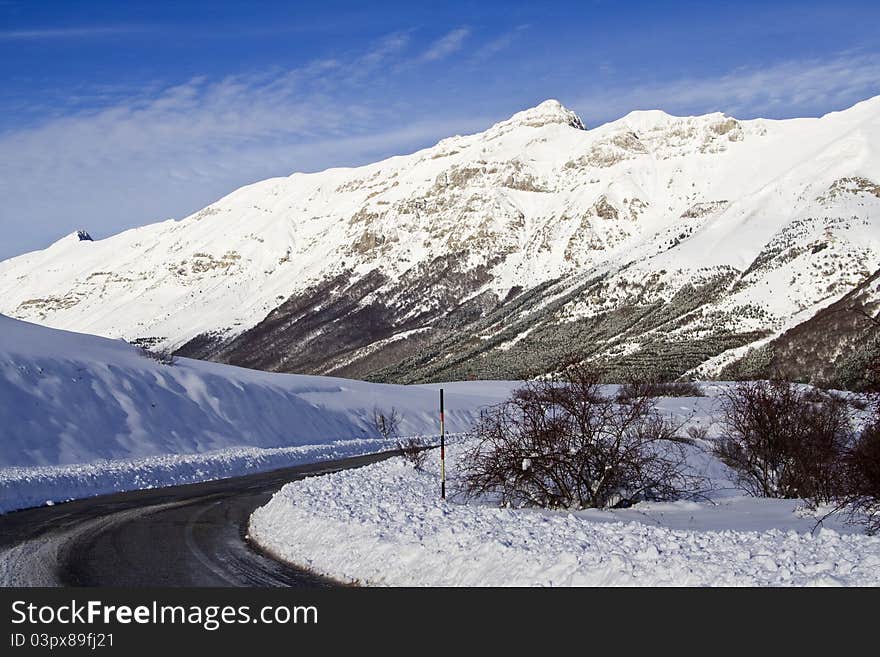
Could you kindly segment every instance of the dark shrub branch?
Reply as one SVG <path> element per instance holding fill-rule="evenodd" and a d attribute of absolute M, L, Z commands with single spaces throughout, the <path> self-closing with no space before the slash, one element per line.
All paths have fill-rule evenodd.
<path fill-rule="evenodd" d="M 423 439 L 417 437 L 397 438 L 397 446 L 405 460 L 411 464 L 416 470 L 422 470 L 428 455 L 428 447 Z"/>
<path fill-rule="evenodd" d="M 370 418 L 370 423 L 373 429 L 378 433 L 380 437 L 387 440 L 398 436 L 400 419 L 400 415 L 394 407 L 387 411 L 374 406 Z"/>
<path fill-rule="evenodd" d="M 818 503 L 830 501 L 838 495 L 842 479 L 842 457 L 852 434 L 851 420 L 846 402 L 834 396 L 816 396 L 803 387 L 780 381 L 740 382 L 721 397 L 721 424 L 722 432 L 715 445 L 716 455 L 734 471 L 738 485 L 751 495 L 775 498 L 803 498 Z"/>
<path fill-rule="evenodd" d="M 399 426 L 402 418 L 399 412 L 393 407 L 388 411 L 374 406 L 370 416 L 370 423 L 373 429 L 385 440 L 394 439 L 402 456 L 417 469 L 422 469 L 427 457 L 427 444 L 420 437 L 399 437 Z"/>
<path fill-rule="evenodd" d="M 849 511 L 851 520 L 864 525 L 868 534 L 880 533 L 880 412 L 865 428 L 845 458 L 845 482 L 842 503 Z"/>
<path fill-rule="evenodd" d="M 633 382 L 622 385 L 618 393 L 618 397 L 623 400 L 631 398 L 648 396 L 655 397 L 701 397 L 705 396 L 701 389 L 697 384 L 690 382 Z"/>
<path fill-rule="evenodd" d="M 695 493 L 704 485 L 701 478 L 687 474 L 686 461 L 688 442 L 677 435 L 677 426 L 654 410 L 654 398 L 646 395 L 632 396 L 624 403 L 604 395 L 596 374 L 577 365 L 566 370 L 560 381 L 534 382 L 515 392 L 509 401 L 484 413 L 472 434 L 476 445 L 465 455 L 463 480 L 465 489 L 471 495 L 491 493 L 500 495 L 503 505 L 557 508 L 604 508 L 629 505 L 642 500 L 668 500 Z"/>

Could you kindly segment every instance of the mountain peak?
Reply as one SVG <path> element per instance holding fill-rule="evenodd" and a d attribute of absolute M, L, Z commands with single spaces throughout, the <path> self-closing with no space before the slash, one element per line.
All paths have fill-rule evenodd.
<path fill-rule="evenodd" d="M 587 129 L 578 115 L 561 104 L 558 100 L 548 99 L 533 107 L 516 113 L 509 119 L 497 125 L 502 126 L 522 126 L 539 127 L 550 124 L 563 124 L 581 130 Z"/>
<path fill-rule="evenodd" d="M 657 110 L 639 111 L 588 132 L 574 113 L 550 99 L 482 132 L 448 138 L 436 146 L 364 166 L 271 179 L 243 187 L 180 222 L 162 222 L 91 242 L 72 234 L 48 250 L 20 256 L 0 264 L 0 313 L 73 330 L 85 330 L 247 367 L 408 381 L 508 378 L 556 371 L 560 344 L 614 367 L 614 377 L 640 371 L 677 377 L 689 371 L 714 373 L 745 354 L 754 340 L 782 334 L 851 290 L 880 265 L 880 124 L 875 100 L 826 120 L 743 122 L 719 113 L 678 117 Z M 606 342 L 584 342 L 588 335 L 615 336 Z M 645 317 L 629 325 L 620 318 Z"/>

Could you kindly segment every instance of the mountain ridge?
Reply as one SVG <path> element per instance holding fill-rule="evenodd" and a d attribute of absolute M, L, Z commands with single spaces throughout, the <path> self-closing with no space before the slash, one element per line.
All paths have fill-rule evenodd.
<path fill-rule="evenodd" d="M 270 179 L 240 188 L 182 221 L 161 222 L 92 242 L 63 238 L 47 249 L 0 262 L 0 312 L 19 318 L 175 350 L 182 354 L 261 368 L 398 381 L 529 376 L 552 370 L 555 360 L 576 353 L 602 362 L 615 377 L 634 369 L 665 378 L 692 372 L 715 375 L 743 350 L 788 329 L 794 318 L 814 314 L 866 280 L 880 265 L 880 101 L 878 97 L 816 119 L 741 120 L 719 113 L 684 118 L 644 109 L 589 130 L 575 114 L 553 99 L 518 113 L 480 133 L 443 139 L 431 147 L 360 167 Z"/>

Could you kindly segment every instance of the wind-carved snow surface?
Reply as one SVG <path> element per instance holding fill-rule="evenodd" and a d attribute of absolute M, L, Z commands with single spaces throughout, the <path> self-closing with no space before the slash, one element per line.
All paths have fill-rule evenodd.
<path fill-rule="evenodd" d="M 272 555 L 339 580 L 374 585 L 519 586 L 743 586 L 880 585 L 880 537 L 868 537 L 836 518 L 826 519 L 815 532 L 816 517 L 806 512 L 801 501 L 759 499 L 739 496 L 726 478 L 725 466 L 703 452 L 693 451 L 690 465 L 708 477 L 716 491 L 708 502 L 641 503 L 630 509 L 610 511 L 589 510 L 573 512 L 499 508 L 488 501 L 467 503 L 459 497 L 456 476 L 463 445 L 448 448 L 447 469 L 451 494 L 447 503 L 439 500 L 439 465 L 435 451 L 422 472 L 398 457 L 377 464 L 288 484 L 250 518 L 249 537 Z M 687 415 L 696 410 L 693 422 L 707 424 L 712 403 L 705 399 L 662 400 L 662 409 Z"/>
<path fill-rule="evenodd" d="M 400 433 L 426 436 L 438 432 L 436 386 L 395 386 L 324 377 L 274 374 L 181 358 L 165 366 L 124 342 L 43 327 L 0 316 L 0 512 L 57 501 L 117 491 L 201 481 L 310 462 L 382 451 L 393 446 L 386 440 L 380 440 L 370 425 L 371 410 L 396 408 L 402 417 Z M 447 423 L 451 431 L 466 431 L 480 408 L 504 398 L 513 384 L 500 382 L 483 385 L 464 383 L 447 385 Z"/>

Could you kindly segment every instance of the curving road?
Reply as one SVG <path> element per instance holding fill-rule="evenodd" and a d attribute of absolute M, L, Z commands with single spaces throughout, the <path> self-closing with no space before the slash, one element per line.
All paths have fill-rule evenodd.
<path fill-rule="evenodd" d="M 15 584 L 142 587 L 147 586 L 334 586 L 338 583 L 280 563 L 260 553 L 246 539 L 247 520 L 254 509 L 266 503 L 283 484 L 307 477 L 361 466 L 390 457 L 392 452 L 294 467 L 230 479 L 144 491 L 121 493 L 0 515 L 0 546 L 8 580 L 11 572 Z"/>

